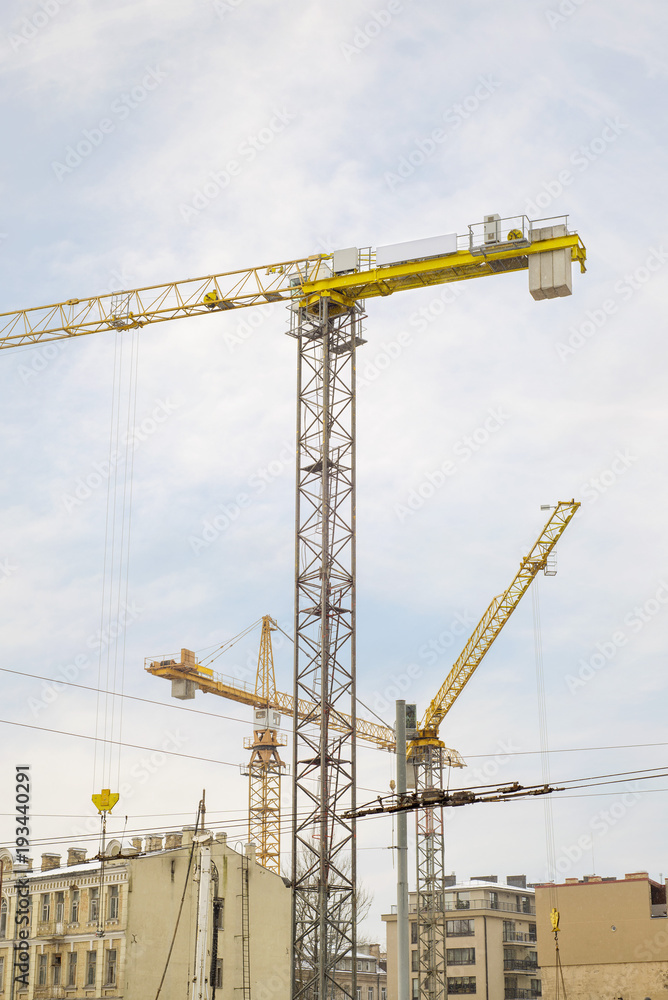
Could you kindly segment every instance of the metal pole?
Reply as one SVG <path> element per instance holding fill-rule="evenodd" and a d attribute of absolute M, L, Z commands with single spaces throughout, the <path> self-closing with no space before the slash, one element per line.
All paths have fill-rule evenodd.
<path fill-rule="evenodd" d="M 407 812 L 401 811 L 397 813 L 397 991 L 397 1000 L 410 1000 L 410 961 L 409 922 Z M 396 700 L 396 748 L 397 794 L 399 798 L 406 792 L 406 705 L 404 700 Z"/>

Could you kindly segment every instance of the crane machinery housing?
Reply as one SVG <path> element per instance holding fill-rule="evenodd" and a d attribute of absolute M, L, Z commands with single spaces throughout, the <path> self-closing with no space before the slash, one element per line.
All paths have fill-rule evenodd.
<path fill-rule="evenodd" d="M 295 530 L 295 658 L 293 700 L 310 706 L 304 715 L 295 712 L 292 775 L 293 950 L 304 974 L 292 983 L 293 997 L 326 1000 L 336 988 L 334 973 L 344 956 L 356 953 L 355 880 L 355 821 L 343 815 L 355 810 L 356 669 L 355 552 L 355 387 L 356 351 L 363 343 L 364 300 L 450 282 L 528 270 L 530 295 L 536 300 L 571 295 L 571 261 L 585 269 L 586 251 L 578 235 L 568 229 L 567 217 L 533 221 L 522 215 L 510 218 L 488 215 L 461 236 L 453 234 L 363 250 L 354 248 L 225 273 L 10 312 L 0 315 L 0 348 L 29 345 L 105 331 L 133 330 L 158 322 L 282 301 L 290 307 L 290 332 L 298 344 L 297 476 Z M 354 969 L 348 995 L 355 1000 L 356 986 Z M 296 865 L 300 853 L 307 863 Z"/>

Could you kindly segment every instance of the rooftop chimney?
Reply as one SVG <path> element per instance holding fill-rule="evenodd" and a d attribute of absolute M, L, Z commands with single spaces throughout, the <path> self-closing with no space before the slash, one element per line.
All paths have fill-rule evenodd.
<path fill-rule="evenodd" d="M 165 835 L 165 849 L 170 849 L 177 848 L 181 847 L 183 834 L 181 833 L 171 833 Z"/>
<path fill-rule="evenodd" d="M 525 875 L 517 875 L 515 876 L 506 876 L 506 884 L 513 887 L 525 889 L 527 887 Z"/>
<path fill-rule="evenodd" d="M 640 878 L 648 879 L 649 877 L 648 872 L 644 871 L 640 871 L 636 872 L 630 873 L 625 874 L 625 879 L 642 879 Z"/>
<path fill-rule="evenodd" d="M 43 853 L 42 857 L 41 871 L 59 868 L 61 863 L 61 854 L 50 854 Z"/>
<path fill-rule="evenodd" d="M 132 847 L 136 850 L 140 852 L 142 851 L 143 842 L 141 837 L 133 837 L 131 840 Z"/>
<path fill-rule="evenodd" d="M 87 852 L 85 848 L 68 848 L 67 866 L 79 864 L 85 861 Z"/>
<path fill-rule="evenodd" d="M 146 851 L 149 852 L 158 851 L 162 850 L 162 836 L 157 835 L 154 835 L 146 837 Z"/>

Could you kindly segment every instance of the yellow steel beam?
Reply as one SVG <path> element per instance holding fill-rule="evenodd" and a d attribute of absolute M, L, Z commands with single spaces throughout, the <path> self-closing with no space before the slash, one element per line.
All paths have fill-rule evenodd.
<path fill-rule="evenodd" d="M 557 504 L 541 533 L 529 552 L 522 560 L 519 569 L 510 585 L 503 594 L 493 599 L 427 710 L 420 726 L 420 735 L 429 741 L 436 739 L 441 722 L 501 631 L 539 571 L 546 569 L 548 557 L 581 503 L 572 500 Z"/>
<path fill-rule="evenodd" d="M 330 275 L 327 255 L 319 254 L 271 264 L 86 298 L 74 298 L 63 302 L 0 314 L 0 349 L 70 338 L 106 331 L 140 328 L 148 324 L 281 301 L 300 300 L 329 293 L 347 305 L 360 299 L 386 296 L 397 291 L 527 269 L 529 256 L 557 249 L 571 249 L 572 259 L 579 261 L 583 271 L 586 252 L 578 234 L 532 241 L 527 246 L 504 243 L 474 252 L 463 250 L 437 257 L 380 267 L 362 268 L 348 274 Z"/>

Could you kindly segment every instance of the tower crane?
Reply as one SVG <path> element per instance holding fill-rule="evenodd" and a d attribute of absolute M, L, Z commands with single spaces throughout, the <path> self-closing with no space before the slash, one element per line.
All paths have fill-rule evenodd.
<path fill-rule="evenodd" d="M 552 557 L 555 546 L 581 504 L 572 500 L 557 503 L 535 543 L 521 561 L 520 566 L 511 583 L 501 595 L 494 597 L 481 618 L 439 690 L 430 703 L 408 747 L 408 760 L 414 766 L 415 786 L 419 792 L 444 788 L 443 767 L 451 764 L 448 751 L 439 738 L 439 729 L 445 717 L 540 571 L 552 576 L 557 572 Z M 416 812 L 417 925 L 420 996 L 426 1000 L 444 1000 L 447 996 L 445 915 L 444 844 L 443 809 L 426 806 Z"/>
<path fill-rule="evenodd" d="M 293 996 L 325 1000 L 336 989 L 334 973 L 339 962 L 356 950 L 355 885 L 355 826 L 343 813 L 355 809 L 356 692 L 355 687 L 355 385 L 356 351 L 362 344 L 363 301 L 401 291 L 528 269 L 530 293 L 535 300 L 571 295 L 571 262 L 585 269 L 586 250 L 577 233 L 569 230 L 566 217 L 535 222 L 523 216 L 502 219 L 497 213 L 467 227 L 469 231 L 363 250 L 352 248 L 251 268 L 89 298 L 72 298 L 59 303 L 0 314 L 0 350 L 106 331 L 138 329 L 148 324 L 282 301 L 290 306 L 290 333 L 298 344 L 298 407 L 295 560 L 295 639 L 294 704 L 310 704 L 305 714 L 294 713 L 293 776 L 293 951 L 306 974 L 293 983 Z M 354 1000 L 356 987 L 354 964 L 349 996 Z M 296 865 L 301 853 L 308 863 Z"/>

